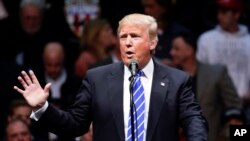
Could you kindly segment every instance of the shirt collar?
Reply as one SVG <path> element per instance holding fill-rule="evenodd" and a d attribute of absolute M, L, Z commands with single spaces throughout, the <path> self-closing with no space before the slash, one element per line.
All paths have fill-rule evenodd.
<path fill-rule="evenodd" d="M 151 58 L 147 65 L 141 70 L 144 72 L 146 78 L 151 78 L 153 75 L 154 66 L 152 58 Z"/>
<path fill-rule="evenodd" d="M 152 78 L 153 77 L 153 73 L 154 69 L 153 59 L 151 58 L 147 65 L 142 69 L 143 73 L 144 73 L 146 78 Z M 124 71 L 126 76 L 130 76 L 131 75 L 129 69 L 126 65 L 124 65 L 125 67 L 124 66 L 125 71 Z"/>
<path fill-rule="evenodd" d="M 63 69 L 63 70 L 59 76 L 56 80 L 52 79 L 46 72 L 45 75 L 46 82 L 64 82 L 66 80 L 67 74 L 65 69 Z"/>

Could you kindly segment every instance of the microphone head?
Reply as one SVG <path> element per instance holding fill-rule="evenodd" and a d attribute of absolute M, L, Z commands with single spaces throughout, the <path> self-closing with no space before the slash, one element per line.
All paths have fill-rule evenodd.
<path fill-rule="evenodd" d="M 138 61 L 134 59 L 131 59 L 130 63 L 129 64 L 130 67 L 133 63 L 134 64 L 138 65 Z"/>
<path fill-rule="evenodd" d="M 137 67 L 138 70 L 138 61 L 134 59 L 132 59 L 129 64 L 129 69 L 131 70 L 133 66 L 133 65 Z"/>
<path fill-rule="evenodd" d="M 131 73 L 132 76 L 135 76 L 138 70 L 138 61 L 134 59 L 132 59 L 129 64 L 129 69 Z"/>

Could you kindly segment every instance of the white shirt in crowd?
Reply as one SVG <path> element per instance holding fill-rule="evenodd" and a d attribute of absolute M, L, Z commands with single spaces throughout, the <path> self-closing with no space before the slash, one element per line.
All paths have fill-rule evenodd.
<path fill-rule="evenodd" d="M 67 75 L 66 70 L 63 70 L 60 75 L 56 80 L 52 79 L 51 77 L 46 74 L 45 75 L 45 79 L 46 83 L 50 83 L 52 84 L 51 87 L 51 97 L 54 99 L 60 99 L 61 97 L 61 89 L 62 85 L 66 82 Z"/>

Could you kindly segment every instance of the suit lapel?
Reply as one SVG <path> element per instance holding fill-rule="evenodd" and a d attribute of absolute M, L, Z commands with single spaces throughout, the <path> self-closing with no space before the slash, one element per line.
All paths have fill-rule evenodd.
<path fill-rule="evenodd" d="M 109 96 L 110 96 L 109 99 L 110 101 L 112 114 L 114 118 L 115 123 L 117 127 L 117 131 L 120 137 L 120 141 L 124 141 L 125 137 L 124 132 L 124 124 L 123 103 L 123 85 L 124 73 L 123 64 L 121 63 L 119 63 L 119 67 L 113 67 L 113 68 L 108 76 L 107 75 L 109 86 L 108 84 Z"/>
<path fill-rule="evenodd" d="M 169 83 L 169 81 L 166 76 L 167 76 L 167 73 L 162 70 L 166 70 L 165 69 L 161 67 L 163 67 L 154 60 L 154 70 L 152 87 L 150 101 L 149 113 L 148 120 L 147 131 L 147 135 L 146 139 L 147 141 L 151 141 L 152 137 L 159 119 L 165 99 L 167 95 L 167 91 Z"/>

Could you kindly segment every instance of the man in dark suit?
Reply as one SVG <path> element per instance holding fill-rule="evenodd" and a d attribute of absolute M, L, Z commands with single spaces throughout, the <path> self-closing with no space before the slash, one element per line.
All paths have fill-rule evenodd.
<path fill-rule="evenodd" d="M 185 71 L 192 76 L 193 80 L 193 90 L 195 93 L 204 114 L 208 122 L 209 127 L 208 140 L 211 141 L 225 141 L 229 140 L 229 124 L 242 124 L 242 114 L 241 110 L 242 108 L 242 104 L 238 96 L 235 88 L 225 66 L 204 64 L 197 61 L 195 56 L 196 52 L 196 37 L 188 32 L 178 33 L 174 39 L 172 48 L 170 53 L 173 58 L 173 64 L 177 66 L 181 69 Z"/>
<path fill-rule="evenodd" d="M 32 118 L 45 125 L 53 132 L 57 134 L 67 134 L 73 136 L 77 136 L 87 132 L 91 121 L 93 124 L 93 141 L 125 141 L 132 140 L 131 136 L 142 141 L 178 141 L 178 132 L 179 126 L 183 127 L 186 137 L 190 141 L 207 141 L 207 127 L 206 120 L 203 118 L 200 107 L 197 102 L 191 88 L 192 83 L 188 75 L 183 72 L 163 65 L 151 57 L 158 41 L 157 34 L 157 23 L 153 17 L 141 14 L 131 14 L 126 16 L 119 22 L 118 36 L 120 43 L 121 57 L 124 63 L 116 63 L 96 68 L 89 71 L 84 79 L 80 90 L 75 102 L 67 112 L 59 110 L 48 104 L 47 99 L 51 83 L 49 83 L 42 89 L 32 70 L 28 74 L 22 70 L 22 76 L 17 77 L 24 88 L 23 90 L 15 86 L 14 89 L 21 93 L 28 102 L 33 108 Z M 141 103 L 141 107 L 137 107 L 138 101 L 132 101 L 131 104 L 135 111 L 131 112 L 130 105 L 130 98 L 138 93 L 144 98 Z M 137 61 L 139 70 L 137 74 L 131 73 L 128 67 L 133 59 Z M 130 96 L 129 86 L 130 80 L 138 87 L 136 91 L 132 90 L 135 94 Z M 131 74 L 135 75 L 136 81 L 129 79 Z M 132 124 L 132 117 L 134 117 L 134 124 Z M 134 115 L 130 117 L 130 112 Z M 139 112 L 142 114 L 135 115 Z"/>

